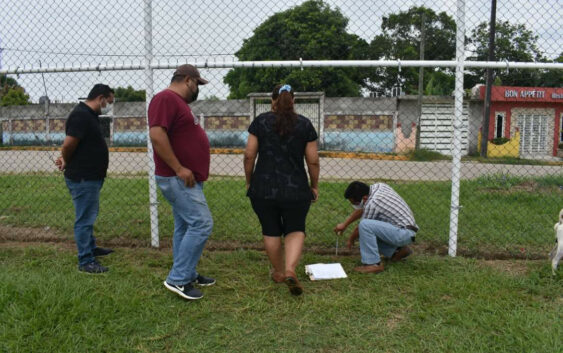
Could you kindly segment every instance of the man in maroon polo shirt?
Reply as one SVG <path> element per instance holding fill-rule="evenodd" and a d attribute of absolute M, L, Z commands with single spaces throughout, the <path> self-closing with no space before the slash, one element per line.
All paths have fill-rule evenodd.
<path fill-rule="evenodd" d="M 203 293 L 193 285 L 207 286 L 215 284 L 215 279 L 198 274 L 196 268 L 206 242 L 212 230 L 213 222 L 203 191 L 203 182 L 208 179 L 210 159 L 209 139 L 188 105 L 196 100 L 199 92 L 198 86 L 209 83 L 200 76 L 198 69 L 191 65 L 181 65 L 174 72 L 170 86 L 154 96 L 149 105 L 148 113 L 150 136 L 154 149 L 156 182 L 165 197 L 172 206 L 174 219 L 173 252 L 173 266 L 164 284 L 166 288 L 186 299 L 192 300 L 203 298 Z"/>

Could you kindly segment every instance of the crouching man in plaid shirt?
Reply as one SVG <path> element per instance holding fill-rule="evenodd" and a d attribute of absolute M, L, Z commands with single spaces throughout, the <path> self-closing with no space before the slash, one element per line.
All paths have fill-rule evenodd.
<path fill-rule="evenodd" d="M 376 183 L 370 186 L 358 181 L 353 181 L 345 191 L 344 197 L 349 200 L 355 210 L 350 215 L 344 222 L 337 224 L 333 231 L 340 235 L 350 224 L 359 219 L 361 220 L 348 239 L 348 246 L 350 250 L 359 236 L 362 265 L 353 269 L 362 273 L 381 273 L 384 269 L 380 254 L 394 262 L 402 260 L 412 254 L 412 250 L 407 246 L 414 241 L 418 228 L 411 210 L 405 201 L 388 185 L 384 183 Z"/>

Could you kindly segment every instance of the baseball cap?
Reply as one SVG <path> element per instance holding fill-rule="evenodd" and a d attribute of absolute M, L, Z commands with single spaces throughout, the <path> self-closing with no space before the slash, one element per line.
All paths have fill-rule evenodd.
<path fill-rule="evenodd" d="M 195 66 L 189 64 L 185 64 L 180 66 L 175 70 L 173 76 L 186 76 L 197 79 L 198 82 L 203 85 L 208 83 L 209 81 L 206 80 L 201 77 L 199 72 Z"/>

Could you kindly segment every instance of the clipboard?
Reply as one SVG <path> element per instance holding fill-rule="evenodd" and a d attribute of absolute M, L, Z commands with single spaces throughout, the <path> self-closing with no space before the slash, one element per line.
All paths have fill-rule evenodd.
<path fill-rule="evenodd" d="M 331 263 L 327 264 L 321 263 L 316 264 L 305 265 L 305 271 L 306 273 L 312 281 L 321 280 L 337 279 L 342 278 L 347 278 L 347 275 L 344 270 L 340 263 Z"/>

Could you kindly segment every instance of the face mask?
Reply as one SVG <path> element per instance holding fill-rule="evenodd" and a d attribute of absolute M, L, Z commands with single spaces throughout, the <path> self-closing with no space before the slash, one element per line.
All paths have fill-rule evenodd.
<path fill-rule="evenodd" d="M 197 100 L 199 91 L 199 88 L 196 88 L 196 91 L 192 93 L 191 102 L 193 102 Z"/>
<path fill-rule="evenodd" d="M 365 204 L 365 199 L 362 199 L 360 203 L 356 205 L 354 204 L 352 204 L 352 207 L 356 210 L 363 209 L 363 208 Z"/>
<path fill-rule="evenodd" d="M 196 82 L 196 89 L 192 94 L 190 98 L 190 100 L 186 100 L 188 104 L 193 102 L 197 100 L 198 96 L 199 90 L 198 84 Z M 188 83 L 186 85 L 189 91 L 190 88 L 190 84 L 188 80 Z"/>
<path fill-rule="evenodd" d="M 101 107 L 101 115 L 105 115 L 109 114 L 112 110 L 113 108 L 113 104 L 106 103 L 106 107 Z"/>

